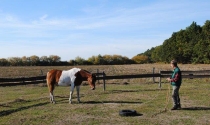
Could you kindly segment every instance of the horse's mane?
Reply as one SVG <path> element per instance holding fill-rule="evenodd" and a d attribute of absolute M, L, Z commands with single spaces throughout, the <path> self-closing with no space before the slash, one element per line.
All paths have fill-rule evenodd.
<path fill-rule="evenodd" d="M 82 69 L 80 70 L 84 70 L 83 71 L 90 74 L 91 75 L 96 77 L 95 73 L 92 73 L 86 70 Z"/>
<path fill-rule="evenodd" d="M 92 73 L 86 70 L 82 69 L 84 71 L 90 74 Z"/>

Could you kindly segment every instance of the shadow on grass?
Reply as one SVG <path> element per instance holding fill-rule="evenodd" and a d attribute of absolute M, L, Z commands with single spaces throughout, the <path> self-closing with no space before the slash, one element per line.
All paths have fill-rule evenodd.
<path fill-rule="evenodd" d="M 130 104 L 140 104 L 143 102 L 136 102 L 122 101 L 101 101 L 103 100 L 97 101 L 87 101 L 83 102 L 81 99 L 81 103 L 77 103 L 76 104 L 123 104 L 121 103 Z M 54 96 L 56 97 L 55 100 L 57 104 L 57 102 L 62 103 L 68 103 L 69 101 L 69 97 L 67 96 Z M 75 105 L 75 103 L 76 102 L 77 102 L 77 97 L 73 97 L 72 99 L 74 100 L 72 100 Z"/>
<path fill-rule="evenodd" d="M 138 113 L 134 116 L 144 116 L 142 115 L 144 114 Z"/>
<path fill-rule="evenodd" d="M 87 102 L 82 102 L 82 104 L 124 104 L 122 103 L 127 104 L 140 104 L 143 102 L 136 102 L 122 101 L 85 101 Z"/>
<path fill-rule="evenodd" d="M 7 107 L 7 108 L 12 106 L 8 106 L 7 104 L 0 104 L 0 107 Z"/>
<path fill-rule="evenodd" d="M 116 93 L 129 92 L 136 92 L 149 91 L 165 91 L 169 89 L 145 89 L 143 90 L 111 90 L 110 93 L 102 93 L 105 94 Z"/>
<path fill-rule="evenodd" d="M 210 107 L 186 107 L 188 108 L 183 108 L 180 110 L 190 110 L 194 111 L 199 110 L 210 110 Z"/>
<path fill-rule="evenodd" d="M 121 116 L 124 117 L 134 117 L 139 116 L 143 116 L 143 114 L 139 113 L 134 114 L 136 115 L 126 116 Z"/>
<path fill-rule="evenodd" d="M 36 107 L 44 105 L 49 104 L 49 102 L 44 102 L 46 103 L 40 103 L 28 106 L 18 107 L 20 108 L 6 110 L 0 111 L 0 117 L 6 116 L 11 114 L 17 112 L 28 109 L 34 107 Z"/>

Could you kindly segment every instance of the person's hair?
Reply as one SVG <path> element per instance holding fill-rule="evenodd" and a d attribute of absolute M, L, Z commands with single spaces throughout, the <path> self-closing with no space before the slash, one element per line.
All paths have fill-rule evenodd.
<path fill-rule="evenodd" d="M 177 61 L 176 60 L 172 60 L 171 63 L 172 64 L 175 66 L 177 66 Z"/>

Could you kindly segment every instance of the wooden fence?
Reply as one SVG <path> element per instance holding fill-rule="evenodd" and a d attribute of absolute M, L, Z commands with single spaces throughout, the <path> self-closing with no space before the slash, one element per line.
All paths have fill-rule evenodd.
<path fill-rule="evenodd" d="M 182 78 L 187 78 L 191 79 L 196 78 L 210 78 L 210 70 L 202 70 L 198 71 L 182 71 Z M 172 72 L 173 71 L 160 71 L 160 73 L 158 73 L 162 76 L 159 77 L 159 86 L 161 89 L 161 78 L 167 78 L 171 76 Z"/>
<path fill-rule="evenodd" d="M 36 76 L 34 77 L 27 77 L 13 78 L 0 78 L 0 86 L 13 86 L 20 85 L 35 84 L 42 83 L 46 82 L 46 76 Z"/>
<path fill-rule="evenodd" d="M 171 76 L 172 71 L 161 71 L 158 73 L 146 74 L 141 74 L 129 75 L 125 75 L 107 76 L 104 72 L 100 73 L 98 71 L 97 69 L 97 73 L 95 73 L 97 76 L 97 80 L 103 80 L 103 86 L 105 91 L 106 86 L 105 81 L 111 79 L 123 79 L 140 78 L 153 78 L 153 81 L 155 77 L 158 77 L 159 79 L 159 86 L 161 89 L 161 80 L 162 78 L 166 78 Z M 23 85 L 32 84 L 45 83 L 46 81 L 46 76 L 38 76 L 36 77 L 30 77 L 12 78 L 0 78 L 0 86 L 8 86 Z M 182 78 L 187 78 L 191 79 L 196 78 L 210 78 L 210 70 L 204 70 L 200 71 L 182 71 Z"/>

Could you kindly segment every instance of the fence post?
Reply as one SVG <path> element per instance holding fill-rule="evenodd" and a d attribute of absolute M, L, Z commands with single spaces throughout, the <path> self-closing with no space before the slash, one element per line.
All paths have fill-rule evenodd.
<path fill-rule="evenodd" d="M 22 77 L 22 83 L 25 84 L 25 77 Z"/>
<path fill-rule="evenodd" d="M 97 77 L 99 77 L 99 69 L 97 69 Z M 99 78 L 98 80 L 98 85 L 99 83 Z"/>
<path fill-rule="evenodd" d="M 103 89 L 105 92 L 105 79 L 106 75 L 103 70 Z"/>
<path fill-rule="evenodd" d="M 159 88 L 161 88 L 161 71 L 159 71 L 160 76 L 159 79 Z"/>
<path fill-rule="evenodd" d="M 153 67 L 153 74 L 154 76 L 155 68 L 155 67 Z M 153 76 L 153 81 L 155 84 L 155 78 Z"/>
<path fill-rule="evenodd" d="M 43 75 L 43 71 L 41 69 L 40 71 L 40 75 Z"/>

